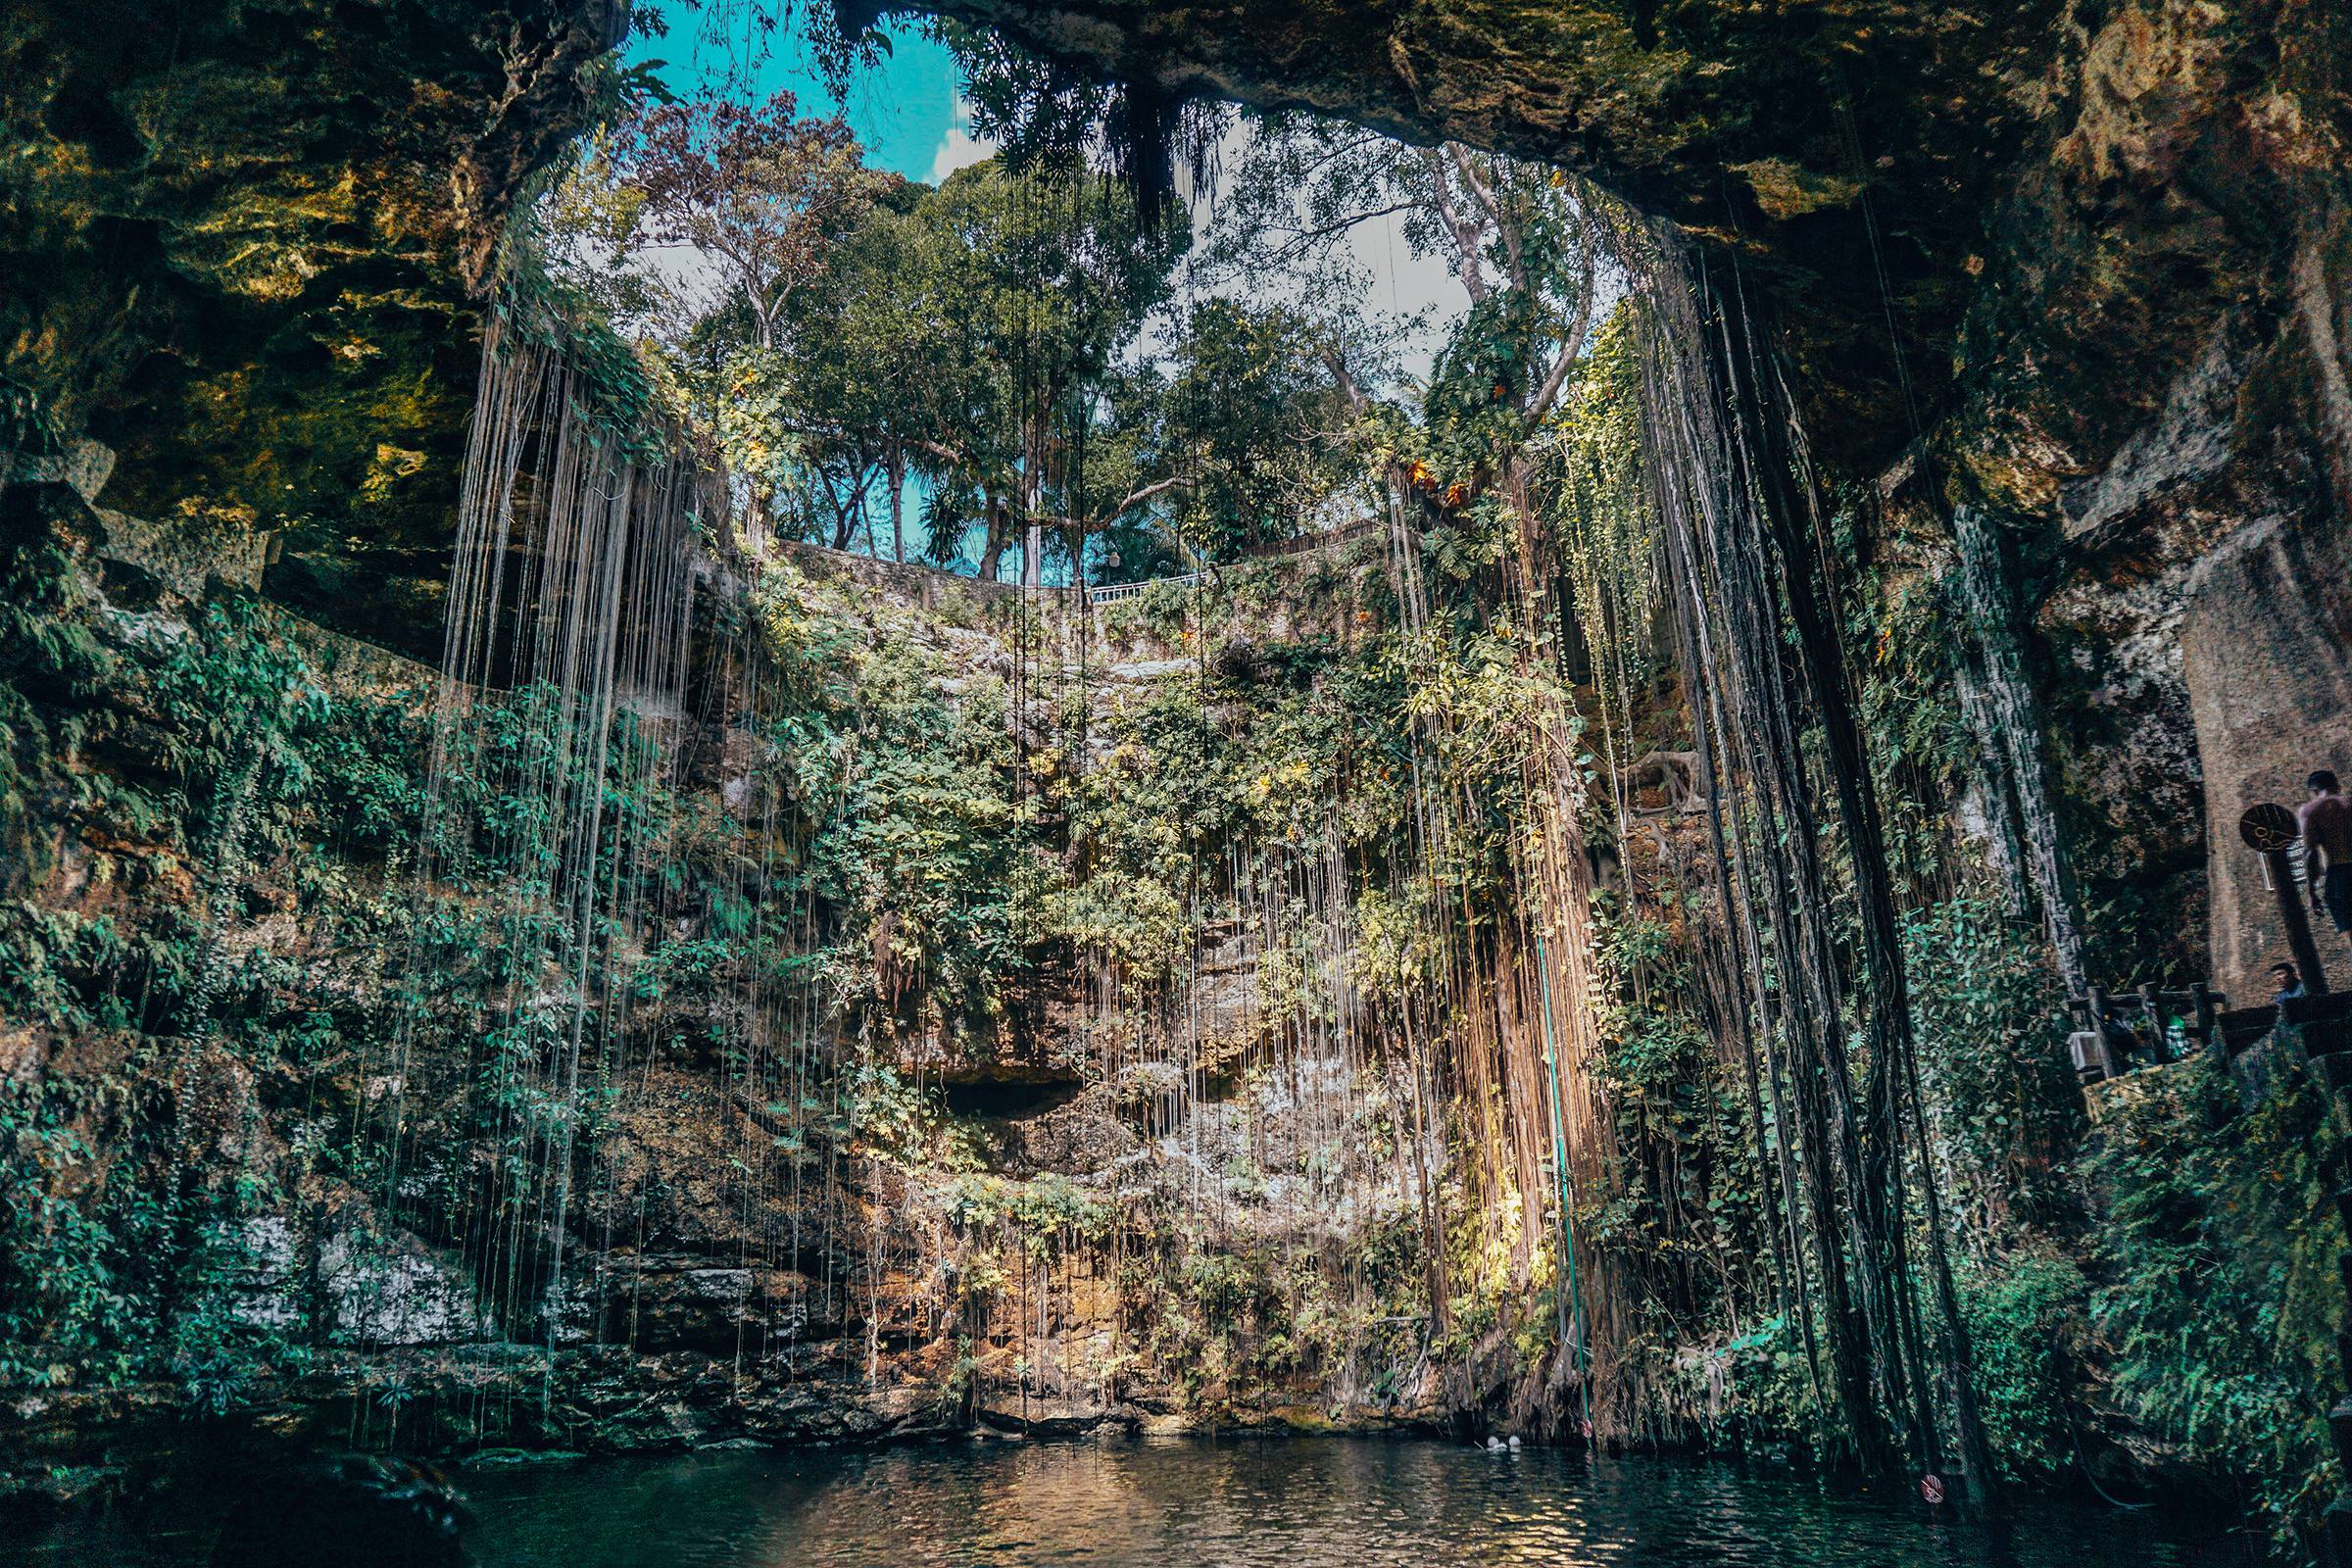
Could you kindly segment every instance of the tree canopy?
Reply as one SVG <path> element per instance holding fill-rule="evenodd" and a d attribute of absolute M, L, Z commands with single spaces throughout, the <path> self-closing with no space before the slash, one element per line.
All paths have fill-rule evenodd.
<path fill-rule="evenodd" d="M 1146 231 L 1126 191 L 1104 182 L 1011 173 L 991 161 L 960 172 L 901 207 L 876 211 L 844 245 L 823 283 L 809 291 L 792 324 L 793 359 L 779 369 L 797 427 L 811 439 L 920 466 L 956 514 L 986 526 L 981 571 L 992 575 L 1005 544 L 1024 535 L 1026 571 L 1035 582 L 1046 528 L 1070 538 L 1107 526 L 1154 484 L 1171 489 L 1178 475 L 1142 469 L 1131 432 L 1103 428 L 1102 416 L 1122 403 L 1112 389 L 1135 372 L 1121 361 L 1166 299 L 1183 240 L 1167 228 Z"/>
<path fill-rule="evenodd" d="M 1056 558 L 1078 576 L 1130 575 L 1221 559 L 1376 514 L 1435 534 L 1443 564 L 1467 566 L 1498 547 L 1488 496 L 1521 517 L 1548 507 L 1558 476 L 1535 461 L 1609 301 L 1586 200 L 1558 173 L 1449 144 L 1417 150 L 1354 128 L 1292 116 L 1250 120 L 1228 173 L 1193 212 L 1124 173 L 1099 129 L 1119 106 L 1086 84 L 1032 81 L 1023 63 L 965 39 L 964 63 L 1009 150 L 927 187 L 873 171 L 841 119 L 801 119 L 789 93 L 752 109 L 724 102 L 649 103 L 595 144 L 547 204 L 550 249 L 600 311 L 631 328 L 718 444 L 766 529 L 996 576 L 1016 545 L 1027 582 Z M 1401 379 L 1397 345 L 1427 325 L 1427 315 L 1381 311 L 1353 235 L 1386 220 L 1413 253 L 1446 261 L 1466 296 L 1423 385 Z"/>

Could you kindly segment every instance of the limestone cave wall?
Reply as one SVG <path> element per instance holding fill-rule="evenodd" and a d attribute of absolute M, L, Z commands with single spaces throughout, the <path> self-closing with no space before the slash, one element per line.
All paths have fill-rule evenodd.
<path fill-rule="evenodd" d="M 1102 1363 L 1134 1290 L 1113 1250 L 1073 1245 L 1022 1301 L 1044 1315 L 967 1353 L 938 1283 L 892 1273 L 885 1213 L 911 1212 L 904 1176 L 852 1150 L 792 1156 L 699 1046 L 653 1063 L 624 1140 L 644 1157 L 614 1194 L 650 1242 L 596 1252 L 596 1295 L 547 1309 L 597 1331 L 551 1359 L 534 1299 L 504 1298 L 477 1259 L 319 1157 L 322 1121 L 364 1126 L 384 1090 L 336 1042 L 371 1038 L 370 991 L 405 909 L 386 852 L 439 632 L 485 274 L 514 202 L 591 107 L 622 13 L 609 3 L 161 5 L 16 5 L 0 24 L 11 148 L 0 235 L 11 620 L 7 893 L 24 908 L 9 939 L 64 984 L 0 1028 L 11 1080 L 58 1087 L 39 1135 L 92 1155 L 41 1196 L 64 1256 L 98 1188 L 219 1197 L 260 1181 L 274 1195 L 228 1235 L 156 1218 L 143 1244 L 224 1259 L 222 1276 L 165 1309 L 299 1329 L 307 1359 L 183 1372 L 172 1388 L 122 1389 L 69 1363 L 19 1410 L 51 1460 L 84 1457 L 108 1418 L 248 1377 L 304 1405 L 455 1442 L 871 1437 L 966 1421 L 1145 1419 L 1217 1403 L 1403 1419 L 1431 1396 L 1410 1358 L 1387 1386 L 1325 1366 L 1210 1391 Z M 1702 272 L 1763 321 L 1791 372 L 1821 473 L 1886 601 L 1949 568 L 1956 507 L 1991 514 L 2041 709 L 2039 734 L 2107 982 L 2209 975 L 2242 999 L 2278 949 L 2256 867 L 2229 831 L 2237 810 L 2325 764 L 2352 776 L 2352 589 L 2342 541 L 2352 469 L 2352 191 L 2345 188 L 2352 18 L 2328 3 L 1749 8 L 1639 0 L 1622 7 L 1016 5 L 934 6 L 1170 100 L 1195 91 L 1555 160 L 1683 227 Z M 892 1044 L 906 1074 L 962 1094 L 985 1138 L 974 1174 L 1116 1186 L 1152 1136 L 1151 1083 L 1090 1085 L 1054 1062 L 1076 1005 L 1046 976 L 986 1061 L 919 1030 Z M 1306 1226 L 1314 1195 L 1250 1185 L 1305 1174 L 1275 1085 L 1260 1085 L 1204 1123 L 1243 1235 Z M 1214 932 L 1191 1046 L 1248 1024 L 1250 942 Z M 947 679 L 986 682 L 1003 644 L 926 600 L 876 594 L 958 667 Z M 195 1023 L 228 990 L 288 1044 L 270 1066 L 232 1060 Z M 279 697 L 316 688 L 346 707 L 260 762 L 221 740 L 249 721 L 297 734 Z M 257 801 L 287 832 L 248 865 L 212 863 L 225 821 Z M 386 767 L 327 801 L 294 773 L 359 748 Z M 1227 649 L 1142 634 L 1108 656 L 1136 667 L 1226 657 Z M 736 1160 L 795 1196 L 748 1206 Z M 716 801 L 730 779 L 724 736 L 694 788 Z M 74 1310 L 104 1316 L 113 1283 L 88 1277 Z M 1223 633 L 1295 641 L 1291 622 Z"/>
<path fill-rule="evenodd" d="M 0 1046 L 14 1102 L 9 1191 L 24 1210 L 10 1290 L 16 1397 L 7 1490 L 61 1500 L 112 1485 L 190 1442 L 356 1441 L 428 1450 L 905 1440 L 967 1431 L 1068 1432 L 1118 1424 L 1408 1425 L 1445 1419 L 1429 1364 L 1398 1330 L 1398 1365 L 1320 1364 L 1285 1327 L 1280 1263 L 1361 1246 L 1376 1217 L 1330 1201 L 1382 1184 L 1309 1119 L 1297 1074 L 1230 1081 L 1181 1118 L 1183 1070 L 1145 1063 L 1105 1074 L 1092 1035 L 1111 1025 L 1058 944 L 1038 947 L 988 1016 L 953 1019 L 877 956 L 868 994 L 799 1020 L 825 1060 L 886 1070 L 883 1105 L 836 1128 L 763 1097 L 739 1055 L 760 1037 L 751 983 L 735 970 L 630 988 L 613 1028 L 639 1043 L 626 1089 L 597 1113 L 579 1200 L 538 1235 L 539 1187 L 499 1199 L 500 1167 L 536 1157 L 483 1115 L 497 1021 L 442 998 L 430 925 L 454 895 L 417 884 L 438 672 L 270 605 L 261 552 L 189 558 L 187 540 L 106 508 L 110 454 L 87 442 L 0 492 L 10 600 L 9 950 L 20 985 Z M 882 660 L 926 672 L 902 704 L 1003 703 L 1022 605 L 953 578 L 811 550 L 785 566 L 795 605 L 851 653 L 826 680 L 880 681 Z M 1350 637 L 1366 562 L 1310 563 L 1321 596 L 1271 587 L 1203 627 L 1185 601 L 1048 618 L 1054 670 L 1080 670 L 1099 735 L 1161 682 L 1254 659 L 1250 640 Z M 749 841 L 778 768 L 742 730 L 687 724 L 664 729 L 666 811 L 705 841 Z M 1275 1031 L 1253 985 L 1258 940 L 1231 922 L 1205 934 L 1193 988 L 1161 1003 L 1183 1059 L 1237 1060 Z M 995 721 L 1029 736 L 1031 786 L 1082 750 L 1065 705 L 1041 693 Z M 1202 1206 L 1245 1269 L 1167 1293 L 1176 1229 Z M 1320 1102 L 1363 1102 L 1361 1138 L 1389 1125 L 1374 1084 L 1332 1083 Z M 710 915 L 692 897 L 670 906 L 684 950 Z"/>
<path fill-rule="evenodd" d="M 267 542 L 270 596 L 363 639 L 434 662 L 474 373 L 481 286 L 517 197 L 587 117 L 627 10 L 611 0 L 559 4 L 236 4 L 198 7 L 108 0 L 104 4 L 15 4 L 0 23 L 0 105 L 11 140 L 0 227 L 0 391 L 8 400 L 11 445 L 62 453 L 92 436 L 118 455 L 109 504 L 127 514 L 250 533 Z"/>

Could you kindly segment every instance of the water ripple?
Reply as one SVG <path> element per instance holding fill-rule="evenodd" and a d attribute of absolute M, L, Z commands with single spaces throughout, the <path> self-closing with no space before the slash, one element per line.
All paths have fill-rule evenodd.
<path fill-rule="evenodd" d="M 1295 1440 L 1232 1443 L 1151 1440 L 895 1450 L 877 1454 L 726 1453 L 494 1471 L 467 1481 L 482 1520 L 485 1568 L 1009 1568 L 1083 1562 L 1105 1568 L 1461 1568 L 1540 1563 L 1549 1568 L 1920 1568 L 1962 1563 L 2003 1568 L 2154 1568 L 2258 1560 L 2245 1542 L 2199 1521 L 2034 1505 L 2001 1534 L 1933 1514 L 1914 1499 L 1801 1477 L 1778 1467 L 1525 1450 L 1509 1456 L 1417 1441 Z"/>

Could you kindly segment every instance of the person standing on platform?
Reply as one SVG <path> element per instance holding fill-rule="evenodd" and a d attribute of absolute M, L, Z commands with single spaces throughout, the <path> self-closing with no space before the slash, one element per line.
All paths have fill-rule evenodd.
<path fill-rule="evenodd" d="M 2272 965 L 2269 972 L 2275 983 L 2274 1004 L 2306 996 L 2297 968 L 2292 962 L 2281 961 Z"/>
<path fill-rule="evenodd" d="M 2307 780 L 2308 799 L 2299 811 L 2299 826 L 2305 850 L 2304 873 L 2315 917 L 2325 911 L 2341 937 L 2352 945 L 2352 801 L 2346 801 L 2336 774 L 2328 770 L 2312 771 Z"/>

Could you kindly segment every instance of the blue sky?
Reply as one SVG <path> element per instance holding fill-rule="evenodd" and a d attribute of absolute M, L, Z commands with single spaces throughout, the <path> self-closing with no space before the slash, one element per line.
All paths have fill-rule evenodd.
<path fill-rule="evenodd" d="M 877 68 L 861 72 L 852 80 L 843 112 L 867 151 L 867 162 L 920 181 L 935 182 L 953 170 L 988 156 L 993 148 L 971 140 L 959 104 L 956 70 L 946 48 L 902 23 L 889 28 L 896 50 Z M 719 29 L 715 12 L 734 12 L 737 27 L 744 26 L 740 8 L 714 8 L 701 16 L 677 14 L 665 36 L 634 38 L 629 51 L 631 62 L 664 61 L 658 74 L 681 96 L 725 89 L 757 102 L 782 87 L 796 94 L 802 118 L 831 114 L 835 105 L 803 41 L 779 28 L 763 53 L 743 36 Z"/>

